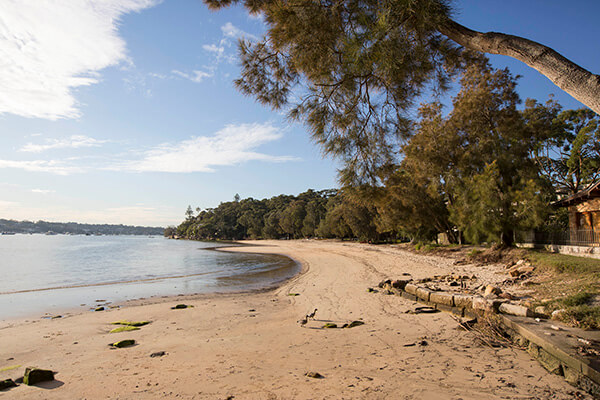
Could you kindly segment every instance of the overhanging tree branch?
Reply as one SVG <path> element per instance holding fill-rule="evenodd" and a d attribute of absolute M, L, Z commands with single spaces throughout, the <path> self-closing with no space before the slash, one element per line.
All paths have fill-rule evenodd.
<path fill-rule="evenodd" d="M 438 27 L 439 32 L 461 45 L 467 48 L 485 53 L 509 56 L 523 62 L 544 75 L 560 88 L 587 106 L 595 112 L 600 115 L 600 76 L 590 72 L 569 60 L 554 50 L 546 46 L 528 39 L 512 35 L 494 32 L 484 33 L 472 30 L 452 20 L 449 19 Z"/>

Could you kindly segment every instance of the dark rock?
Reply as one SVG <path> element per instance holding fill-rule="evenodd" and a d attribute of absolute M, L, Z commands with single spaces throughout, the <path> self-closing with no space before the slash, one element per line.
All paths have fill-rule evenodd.
<path fill-rule="evenodd" d="M 429 343 L 425 340 L 421 340 L 419 343 L 419 345 L 423 346 L 427 346 L 428 344 Z"/>
<path fill-rule="evenodd" d="M 7 379 L 0 381 L 0 390 L 4 390 L 9 388 L 17 386 L 15 382 L 11 379 Z"/>
<path fill-rule="evenodd" d="M 364 325 L 364 323 L 365 322 L 356 320 L 357 321 L 352 321 L 351 323 L 347 325 L 347 328 L 352 328 L 357 326 Z"/>
<path fill-rule="evenodd" d="M 154 358 L 155 357 L 161 357 L 166 355 L 167 353 L 164 351 L 158 351 L 160 352 L 155 352 L 150 355 L 150 357 Z"/>
<path fill-rule="evenodd" d="M 184 309 L 188 308 L 188 305 L 184 304 L 178 304 L 175 306 L 170 308 L 173 309 Z"/>
<path fill-rule="evenodd" d="M 451 281 L 449 284 L 449 286 L 456 287 L 454 286 L 458 286 L 460 285 L 459 283 L 455 281 Z"/>
<path fill-rule="evenodd" d="M 131 339 L 125 339 L 127 340 L 122 340 L 108 345 L 116 348 L 122 348 L 132 346 L 135 344 L 135 340 Z"/>
<path fill-rule="evenodd" d="M 323 379 L 324 377 L 324 376 L 317 372 L 311 371 L 306 373 L 305 376 L 312 378 L 319 379 Z"/>
<path fill-rule="evenodd" d="M 440 311 L 436 309 L 428 306 L 423 306 L 421 307 L 416 307 L 414 311 L 415 314 L 428 313 L 436 313 Z"/>
<path fill-rule="evenodd" d="M 50 370 L 39 369 L 32 367 L 27 367 L 23 379 L 23 383 L 27 385 L 33 385 L 40 382 L 49 381 L 54 380 L 54 372 Z"/>
<path fill-rule="evenodd" d="M 101 306 L 96 308 L 95 307 L 94 311 L 104 311 L 105 309 L 105 307 Z"/>
<path fill-rule="evenodd" d="M 389 279 L 381 281 L 378 285 L 379 288 L 383 288 L 386 284 L 391 284 L 391 280 Z"/>
<path fill-rule="evenodd" d="M 402 291 L 405 287 L 411 280 L 407 279 L 404 279 L 400 280 L 396 280 L 392 282 L 392 287 L 398 289 L 402 289 Z"/>

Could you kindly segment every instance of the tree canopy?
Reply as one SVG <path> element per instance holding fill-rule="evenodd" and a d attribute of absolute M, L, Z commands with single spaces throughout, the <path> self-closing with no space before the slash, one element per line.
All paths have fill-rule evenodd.
<path fill-rule="evenodd" d="M 494 32 L 482 33 L 468 29 L 452 19 L 452 0 L 352 0 L 326 1 L 304 0 L 204 0 L 209 7 L 217 9 L 241 2 L 251 13 L 261 13 L 268 28 L 265 37 L 259 42 L 241 41 L 240 48 L 242 75 L 235 83 L 241 91 L 274 108 L 287 108 L 290 117 L 305 122 L 325 153 L 342 157 L 346 166 L 341 175 L 343 183 L 355 183 L 375 176 L 375 169 L 393 160 L 402 139 L 410 135 L 412 118 L 409 111 L 424 93 L 439 92 L 446 89 L 450 78 L 471 62 L 472 51 L 506 55 L 520 60 L 544 74 L 561 88 L 596 112 L 600 112 L 600 78 L 571 62 L 550 48 L 524 38 Z"/>

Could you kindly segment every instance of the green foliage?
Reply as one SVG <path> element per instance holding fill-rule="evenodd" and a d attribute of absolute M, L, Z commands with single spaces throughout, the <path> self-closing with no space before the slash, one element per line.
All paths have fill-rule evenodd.
<path fill-rule="evenodd" d="M 376 168 L 393 160 L 401 140 L 409 135 L 411 127 L 410 109 L 425 90 L 444 91 L 461 63 L 462 48 L 441 36 L 435 27 L 445 21 L 450 11 L 446 0 L 373 0 L 324 2 L 308 1 L 204 0 L 211 8 L 220 8 L 239 2 L 252 12 L 261 12 L 268 29 L 265 38 L 257 42 L 240 41 L 239 54 L 242 67 L 241 77 L 234 82 L 239 90 L 276 109 L 286 108 L 291 119 L 303 121 L 309 128 L 313 138 L 327 154 L 339 157 L 346 164 L 340 175 L 344 183 L 357 183 L 366 180 L 376 181 Z"/>
<path fill-rule="evenodd" d="M 524 113 L 530 125 L 536 123 L 543 126 L 548 135 L 535 150 L 535 159 L 538 164 L 543 175 L 559 190 L 571 194 L 596 181 L 600 175 L 600 117 L 592 111 L 586 108 L 562 111 L 559 105 L 549 100 L 545 107 L 532 100 L 528 100 L 527 107 Z"/>

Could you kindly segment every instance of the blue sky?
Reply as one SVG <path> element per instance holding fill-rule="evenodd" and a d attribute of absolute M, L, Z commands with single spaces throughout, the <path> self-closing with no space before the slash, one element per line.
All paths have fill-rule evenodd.
<path fill-rule="evenodd" d="M 236 7 L 212 13 L 200 0 L 90 0 L 82 3 L 69 0 L 3 0 L 0 4 L 0 146 L 0 218 L 167 226 L 179 223 L 188 204 L 202 208 L 213 207 L 239 193 L 243 197 L 265 198 L 282 193 L 296 194 L 309 188 L 320 189 L 336 187 L 336 162 L 321 157 L 319 148 L 310 142 L 305 128 L 239 94 L 231 82 L 237 75 L 236 43 L 239 36 L 258 37 L 265 31 L 261 20 Z M 593 72 L 600 73 L 600 29 L 596 20 L 600 12 L 600 1 L 533 0 L 529 1 L 457 0 L 456 20 L 473 29 L 517 34 L 546 44 Z M 582 106 L 538 73 L 511 58 L 495 56 L 490 59 L 497 68 L 507 66 L 522 77 L 518 88 L 522 98 L 533 97 L 544 102 L 551 92 L 566 109 Z"/>

